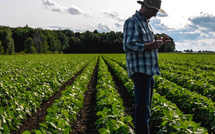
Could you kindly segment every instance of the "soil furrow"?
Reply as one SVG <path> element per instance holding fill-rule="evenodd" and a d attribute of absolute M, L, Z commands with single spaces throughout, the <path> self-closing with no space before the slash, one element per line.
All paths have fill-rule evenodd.
<path fill-rule="evenodd" d="M 91 77 L 90 84 L 88 85 L 88 89 L 85 94 L 84 103 L 84 104 L 79 113 L 78 112 L 78 116 L 72 125 L 72 128 L 73 134 L 98 134 L 98 132 L 96 129 L 95 121 L 99 119 L 98 118 L 96 114 L 96 101 L 97 103 L 96 97 L 97 89 L 96 91 L 97 80 L 98 68 L 98 64 L 99 60 L 98 60 L 92 76 Z"/>
<path fill-rule="evenodd" d="M 125 112 L 134 119 L 135 104 L 135 100 L 133 96 L 129 93 L 128 92 L 124 85 L 117 77 L 112 69 L 109 65 L 104 58 L 103 58 L 105 62 L 108 66 L 109 73 L 110 71 L 112 76 L 113 76 L 113 80 L 115 83 L 115 87 L 118 91 L 120 95 L 120 96 L 123 100 L 123 105 L 125 109 Z"/>
<path fill-rule="evenodd" d="M 57 98 L 61 97 L 61 92 L 67 88 L 65 87 L 70 85 L 75 81 L 76 77 L 82 73 L 84 69 L 89 63 L 87 63 L 78 73 L 64 84 L 60 89 L 60 90 L 53 94 L 48 100 L 48 101 L 45 102 L 40 105 L 38 109 L 37 107 L 37 112 L 34 113 L 29 117 L 22 122 L 22 124 L 19 129 L 15 131 L 11 131 L 11 134 L 20 134 L 24 132 L 24 131 L 36 129 L 39 127 L 39 123 L 45 122 L 43 121 L 45 120 L 47 113 L 47 108 L 49 108 Z"/>

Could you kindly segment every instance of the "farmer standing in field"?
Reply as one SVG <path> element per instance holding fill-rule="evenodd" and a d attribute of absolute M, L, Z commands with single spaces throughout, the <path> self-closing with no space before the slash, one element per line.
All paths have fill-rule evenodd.
<path fill-rule="evenodd" d="M 135 119 L 134 117 L 135 125 L 135 134 L 149 134 L 150 132 L 149 123 L 149 119 L 151 115 L 151 103 L 153 92 L 154 80 L 153 75 L 160 75 L 160 72 L 158 62 L 158 49 L 166 42 L 170 41 L 168 36 L 161 38 L 154 38 L 154 34 L 152 29 L 149 23 L 150 17 L 156 17 L 158 12 L 165 13 L 161 8 L 160 10 L 161 4 L 161 0 L 145 0 L 136 2 L 142 5 L 141 6 L 140 10 L 135 13 L 132 17 L 128 18 L 125 22 L 123 32 L 123 48 L 126 54 L 126 60 L 128 76 L 131 77 L 134 83 L 135 99 Z"/>

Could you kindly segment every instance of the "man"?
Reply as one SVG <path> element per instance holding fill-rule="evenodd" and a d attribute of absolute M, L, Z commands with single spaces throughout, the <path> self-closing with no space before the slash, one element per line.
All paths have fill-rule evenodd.
<path fill-rule="evenodd" d="M 146 0 L 142 1 L 137 1 L 141 6 L 140 10 L 135 13 L 132 17 L 128 18 L 125 22 L 123 32 L 123 48 L 126 53 L 126 60 L 128 76 L 131 77 L 134 83 L 135 99 L 135 119 L 134 117 L 135 125 L 135 134 L 150 134 L 149 123 L 149 119 L 151 115 L 151 103 L 153 92 L 153 88 L 154 82 L 153 75 L 160 75 L 160 72 L 158 64 L 158 49 L 166 42 L 170 41 L 168 36 L 161 38 L 157 38 L 155 41 L 153 31 L 149 23 L 149 19 L 156 16 L 158 12 L 165 13 L 162 9 L 160 9 L 161 4 L 161 0 Z"/>

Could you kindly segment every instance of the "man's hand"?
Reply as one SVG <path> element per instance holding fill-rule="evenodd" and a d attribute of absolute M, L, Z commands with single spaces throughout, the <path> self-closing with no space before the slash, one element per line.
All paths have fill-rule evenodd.
<path fill-rule="evenodd" d="M 169 36 L 160 37 L 156 36 L 156 40 L 150 43 L 146 43 L 145 45 L 145 49 L 158 49 L 164 44 L 167 42 L 168 42 L 172 41 L 169 39 Z"/>
<path fill-rule="evenodd" d="M 156 40 L 162 40 L 163 42 L 164 43 L 172 41 L 171 40 L 170 41 L 169 36 L 160 37 L 156 36 Z"/>
<path fill-rule="evenodd" d="M 163 44 L 163 40 L 156 40 L 150 43 L 146 43 L 145 45 L 145 49 L 159 49 Z"/>

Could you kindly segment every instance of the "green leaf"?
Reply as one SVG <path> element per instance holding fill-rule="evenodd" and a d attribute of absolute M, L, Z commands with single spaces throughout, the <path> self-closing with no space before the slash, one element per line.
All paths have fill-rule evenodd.
<path fill-rule="evenodd" d="M 37 130 L 36 129 L 35 134 L 42 134 L 41 131 Z"/>
<path fill-rule="evenodd" d="M 64 128 L 65 124 L 66 124 L 64 120 L 59 120 L 58 123 L 57 127 L 60 128 Z"/>
<path fill-rule="evenodd" d="M 50 106 L 47 110 L 48 113 L 52 112 L 53 110 Z"/>
<path fill-rule="evenodd" d="M 124 119 L 124 121 L 125 123 L 130 122 L 132 121 L 132 117 L 130 116 L 126 116 Z"/>
<path fill-rule="evenodd" d="M 5 124 L 3 125 L 4 131 L 4 133 L 10 133 L 10 128 Z"/>
<path fill-rule="evenodd" d="M 57 126 L 52 122 L 50 122 L 51 126 L 54 126 L 52 127 L 57 128 Z"/>
<path fill-rule="evenodd" d="M 112 122 L 108 120 L 107 123 L 107 127 L 110 131 L 111 134 L 113 134 L 114 130 L 114 124 L 112 123 L 110 123 Z M 115 124 L 115 125 L 116 125 L 117 124 Z"/>
<path fill-rule="evenodd" d="M 165 126 L 168 121 L 166 119 L 162 124 L 162 126 Z"/>
<path fill-rule="evenodd" d="M 172 117 L 170 111 L 167 109 L 163 109 L 163 110 L 164 115 L 169 119 L 167 120 L 172 120 Z"/>
<path fill-rule="evenodd" d="M 187 124 L 181 121 L 179 121 L 182 127 L 186 130 L 188 129 L 187 125 L 185 125 Z"/>
<path fill-rule="evenodd" d="M 52 117 L 52 114 L 49 114 L 47 115 L 45 120 L 47 121 L 51 121 Z"/>
<path fill-rule="evenodd" d="M 67 110 L 63 110 L 62 108 L 61 112 L 67 119 L 69 116 L 69 114 Z"/>
<path fill-rule="evenodd" d="M 31 132 L 30 131 L 26 131 L 21 134 L 31 134 Z"/>
<path fill-rule="evenodd" d="M 111 119 L 109 120 L 113 123 L 111 124 L 117 124 L 117 121 L 113 119 Z"/>
<path fill-rule="evenodd" d="M 109 134 L 109 131 L 105 128 L 101 128 L 97 130 L 99 131 L 98 132 L 101 134 Z"/>
<path fill-rule="evenodd" d="M 46 134 L 45 130 L 42 128 L 42 134 Z"/>
<path fill-rule="evenodd" d="M 45 128 L 49 128 L 48 127 L 46 123 L 39 123 L 39 125 Z"/>
<path fill-rule="evenodd" d="M 185 115 L 188 116 L 188 120 L 190 121 L 193 120 L 193 115 L 189 114 Z"/>

